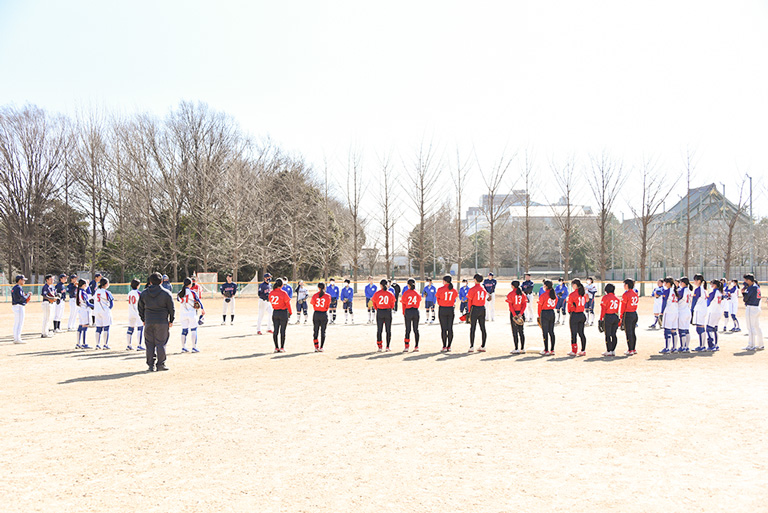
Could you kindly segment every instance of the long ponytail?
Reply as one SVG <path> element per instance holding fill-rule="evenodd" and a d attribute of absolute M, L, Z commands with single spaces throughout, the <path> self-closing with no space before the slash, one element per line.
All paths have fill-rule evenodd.
<path fill-rule="evenodd" d="M 553 289 L 553 284 L 551 280 L 544 280 L 544 285 L 547 290 L 548 288 L 549 298 L 552 299 L 556 299 L 556 294 Z"/>
<path fill-rule="evenodd" d="M 511 283 L 513 290 L 514 291 L 516 295 L 523 295 L 523 294 L 520 288 L 520 283 L 517 279 L 511 282 Z"/>
<path fill-rule="evenodd" d="M 82 279 L 81 278 L 78 282 L 78 289 L 76 297 L 76 304 L 79 308 L 81 305 L 81 294 L 82 288 L 85 284 L 86 286 L 86 281 Z"/>
<path fill-rule="evenodd" d="M 580 296 L 584 296 L 585 294 L 585 289 L 583 285 L 579 279 L 573 279 L 571 283 L 572 285 L 577 287 L 578 292 Z"/>
<path fill-rule="evenodd" d="M 449 289 L 449 290 L 453 290 L 452 277 L 449 275 L 445 275 L 442 279 L 446 282 Z"/>
<path fill-rule="evenodd" d="M 326 287 L 324 283 L 323 282 L 319 282 L 317 286 L 319 290 L 319 293 L 318 295 L 321 299 L 325 294 L 325 289 Z"/>
<path fill-rule="evenodd" d="M 183 285 L 181 289 L 178 294 L 178 298 L 181 299 L 185 297 L 187 288 L 188 287 L 192 284 L 192 282 L 190 278 L 185 278 L 183 282 Z"/>

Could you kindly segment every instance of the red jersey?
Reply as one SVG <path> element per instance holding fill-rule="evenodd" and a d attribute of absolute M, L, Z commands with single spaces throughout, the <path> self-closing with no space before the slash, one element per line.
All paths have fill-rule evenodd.
<path fill-rule="evenodd" d="M 281 289 L 277 289 L 270 292 L 269 297 L 269 301 L 272 306 L 273 310 L 287 310 L 290 316 L 292 314 L 291 301 L 287 293 Z"/>
<path fill-rule="evenodd" d="M 458 297 L 458 292 L 455 288 L 449 289 L 447 285 L 443 285 L 442 287 L 438 288 L 437 293 L 437 300 L 438 306 L 443 307 L 455 307 L 455 302 Z"/>
<path fill-rule="evenodd" d="M 372 300 L 373 304 L 373 308 L 379 310 L 390 310 L 394 308 L 395 302 L 396 300 L 394 296 L 391 292 L 384 290 L 379 290 L 373 295 Z"/>
<path fill-rule="evenodd" d="M 539 298 L 538 305 L 538 315 L 540 318 L 542 310 L 554 310 L 557 305 L 557 297 L 553 298 L 550 298 L 549 291 L 545 291 Z"/>
<path fill-rule="evenodd" d="M 618 298 L 612 293 L 604 295 L 601 301 L 601 311 L 600 320 L 603 320 L 605 315 L 610 314 L 618 314 L 619 310 L 620 302 Z"/>
<path fill-rule="evenodd" d="M 471 288 L 468 293 L 468 305 L 470 309 L 473 306 L 481 307 L 485 307 L 487 299 L 487 292 L 481 284 L 477 284 Z"/>
<path fill-rule="evenodd" d="M 418 309 L 420 305 L 422 298 L 420 294 L 408 286 L 402 294 L 401 303 L 403 307 L 403 314 L 405 314 L 405 310 L 408 309 L 414 308 Z"/>
<path fill-rule="evenodd" d="M 575 313 L 584 312 L 587 297 L 586 293 L 583 295 L 579 295 L 578 291 L 574 291 L 570 293 L 567 299 L 567 306 L 568 312 Z"/>
<path fill-rule="evenodd" d="M 314 311 L 327 312 L 330 306 L 331 298 L 328 293 L 324 293 L 321 298 L 319 291 L 312 296 L 310 300 L 310 304 Z"/>
<path fill-rule="evenodd" d="M 519 295 L 516 290 L 512 290 L 506 297 L 506 301 L 509 305 L 509 309 L 511 313 L 518 315 L 525 311 L 527 304 L 527 296 L 521 292 Z"/>
<path fill-rule="evenodd" d="M 633 290 L 628 290 L 623 293 L 621 300 L 621 313 L 622 318 L 625 312 L 636 312 L 638 307 L 639 301 L 638 294 Z"/>

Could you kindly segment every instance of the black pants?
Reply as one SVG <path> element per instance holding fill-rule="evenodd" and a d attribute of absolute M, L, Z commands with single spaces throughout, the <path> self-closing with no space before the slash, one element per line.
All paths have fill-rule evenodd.
<path fill-rule="evenodd" d="M 472 306 L 470 310 L 470 347 L 474 346 L 475 333 L 477 325 L 479 324 L 482 338 L 482 347 L 484 348 L 486 344 L 487 334 L 485 325 L 486 309 L 485 307 Z"/>
<path fill-rule="evenodd" d="M 326 330 L 328 322 L 328 316 L 327 312 L 319 311 L 314 311 L 313 316 L 313 340 L 316 341 L 318 340 L 318 334 L 320 334 L 320 348 L 324 347 L 324 343 L 326 338 Z"/>
<path fill-rule="evenodd" d="M 604 318 L 605 336 L 607 351 L 615 351 L 618 342 L 617 333 L 619 322 L 619 318 L 617 314 L 606 314 Z"/>
<path fill-rule="evenodd" d="M 514 322 L 513 319 L 515 315 L 522 315 L 524 316 L 523 312 L 510 312 L 510 320 L 512 328 L 512 332 L 514 341 L 514 346 L 515 350 L 518 350 L 518 343 L 520 350 L 524 350 L 525 340 L 524 329 L 524 325 L 519 325 Z"/>
<path fill-rule="evenodd" d="M 377 344 L 381 345 L 382 341 L 382 332 L 385 327 L 386 331 L 386 347 L 390 348 L 391 338 L 392 312 L 390 309 L 383 309 L 379 310 L 376 310 L 377 336 Z"/>
<path fill-rule="evenodd" d="M 155 363 L 155 355 L 157 358 L 157 365 L 159 366 L 164 364 L 166 360 L 166 352 L 165 348 L 169 337 L 169 327 L 168 323 L 163 323 L 159 324 L 146 324 L 143 331 L 144 335 L 146 351 L 146 361 L 148 366 L 153 367 Z"/>
<path fill-rule="evenodd" d="M 636 328 L 638 321 L 638 317 L 636 312 L 626 312 L 624 315 L 624 324 L 628 347 L 628 349 L 634 351 L 636 347 L 636 343 L 637 339 L 636 334 Z"/>
<path fill-rule="evenodd" d="M 404 310 L 405 330 L 405 340 L 410 342 L 412 329 L 413 331 L 415 346 L 417 349 L 419 345 L 419 320 L 420 316 L 418 308 L 407 308 Z"/>
<path fill-rule="evenodd" d="M 453 336 L 453 324 L 455 316 L 455 312 L 453 307 L 440 306 L 438 312 L 438 316 L 440 324 L 442 344 L 445 349 L 451 347 Z"/>
<path fill-rule="evenodd" d="M 273 319 L 273 341 L 276 349 L 285 347 L 286 331 L 289 317 L 287 310 L 273 310 L 272 321 Z M 278 335 L 280 338 L 280 342 L 278 345 Z"/>
<path fill-rule="evenodd" d="M 555 343 L 555 335 L 554 331 L 555 321 L 555 314 L 554 310 L 542 310 L 540 318 L 542 330 L 544 347 L 544 351 L 554 351 Z M 551 341 L 551 347 L 547 344 Z"/>
<path fill-rule="evenodd" d="M 584 331 L 586 317 L 583 312 L 571 312 L 569 322 L 571 334 L 571 344 L 574 345 L 577 343 L 577 336 L 581 341 L 581 351 L 586 351 L 586 337 Z"/>

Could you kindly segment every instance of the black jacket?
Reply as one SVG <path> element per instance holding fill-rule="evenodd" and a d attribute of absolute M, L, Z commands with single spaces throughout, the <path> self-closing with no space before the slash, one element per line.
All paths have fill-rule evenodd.
<path fill-rule="evenodd" d="M 138 304 L 138 309 L 139 315 L 142 321 L 147 324 L 158 324 L 173 323 L 175 315 L 175 309 L 172 295 L 165 289 L 158 285 L 152 285 L 141 292 Z"/>

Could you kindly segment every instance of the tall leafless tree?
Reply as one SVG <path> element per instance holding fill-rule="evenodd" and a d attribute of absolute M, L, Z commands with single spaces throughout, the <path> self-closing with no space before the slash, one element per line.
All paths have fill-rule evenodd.
<path fill-rule="evenodd" d="M 457 272 L 456 279 L 459 284 L 461 282 L 462 262 L 465 257 L 463 250 L 463 243 L 466 236 L 466 228 L 462 220 L 462 199 L 465 192 L 467 179 L 470 168 L 469 159 L 462 160 L 459 151 L 457 147 L 455 170 L 452 176 L 454 185 L 456 209 L 455 216 L 455 255 L 453 257 L 457 263 Z"/>
<path fill-rule="evenodd" d="M 612 217 L 612 209 L 616 199 L 626 180 L 627 176 L 621 161 L 612 157 L 603 150 L 602 154 L 590 156 L 591 165 L 590 172 L 587 176 L 588 181 L 597 205 L 597 213 L 596 217 L 599 241 L 598 254 L 598 267 L 601 279 L 606 279 L 608 249 L 606 236 L 609 228 L 609 223 Z"/>
<path fill-rule="evenodd" d="M 363 199 L 364 191 L 362 156 L 359 150 L 351 148 L 348 154 L 347 165 L 346 188 L 346 202 L 349 215 L 351 219 L 352 227 L 352 239 L 351 258 L 354 287 L 355 292 L 357 292 L 360 253 L 362 248 L 362 242 L 364 239 L 364 235 L 361 231 L 364 220 L 361 211 L 361 204 Z"/>
<path fill-rule="evenodd" d="M 564 280 L 569 280 L 570 268 L 571 239 L 575 229 L 573 200 L 576 192 L 577 185 L 576 180 L 575 161 L 574 157 L 570 156 L 560 163 L 550 160 L 550 166 L 554 180 L 561 197 L 560 201 L 550 207 L 557 225 L 562 233 L 562 242 L 561 249 Z"/>
<path fill-rule="evenodd" d="M 684 171 L 686 179 L 686 210 L 685 219 L 686 223 L 685 230 L 684 246 L 683 267 L 685 276 L 689 275 L 691 259 L 691 216 L 690 195 L 692 178 L 695 168 L 695 152 L 688 148 L 684 157 Z"/>
<path fill-rule="evenodd" d="M 397 216 L 396 207 L 393 196 L 394 186 L 396 179 L 391 162 L 391 154 L 388 154 L 380 159 L 379 168 L 379 193 L 378 197 L 379 217 L 381 228 L 383 232 L 386 269 L 386 275 L 391 276 L 393 272 L 392 261 L 393 259 L 392 240 L 394 220 Z"/>
<path fill-rule="evenodd" d="M 751 222 L 748 217 L 748 202 L 745 193 L 745 189 L 748 178 L 744 176 L 738 181 L 738 188 L 739 192 L 735 210 L 731 211 L 725 207 L 725 198 L 723 204 L 722 213 L 725 224 L 725 242 L 724 265 L 724 275 L 726 279 L 731 279 L 731 270 L 732 262 L 743 247 L 745 243 L 745 239 L 738 236 L 739 227 L 741 223 Z"/>
<path fill-rule="evenodd" d="M 477 164 L 485 185 L 485 197 L 481 204 L 481 210 L 489 226 L 489 265 L 491 271 L 498 271 L 497 266 L 495 248 L 495 240 L 496 230 L 500 225 L 504 224 L 509 217 L 509 198 L 514 184 L 509 183 L 509 172 L 514 156 L 508 157 L 505 150 L 493 165 L 490 170 L 484 171 L 479 162 Z"/>
<path fill-rule="evenodd" d="M 406 193 L 410 199 L 418 220 L 418 231 L 416 239 L 416 246 L 415 250 L 418 256 L 419 266 L 419 280 L 425 280 L 425 263 L 429 249 L 426 244 L 426 231 L 429 227 L 428 219 L 436 206 L 436 197 L 439 190 L 438 180 L 440 173 L 440 166 L 436 156 L 436 151 L 431 142 L 426 145 L 422 142 L 415 154 L 414 159 L 406 168 L 410 168 L 409 175 L 409 180 L 406 186 Z"/>

